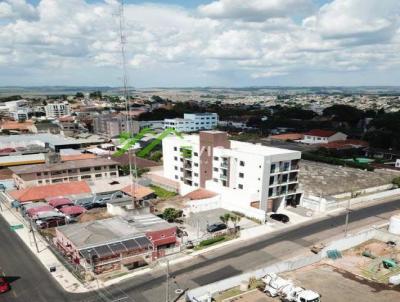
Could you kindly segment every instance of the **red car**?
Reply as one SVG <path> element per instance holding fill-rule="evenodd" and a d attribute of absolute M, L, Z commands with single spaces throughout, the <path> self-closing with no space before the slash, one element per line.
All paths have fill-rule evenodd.
<path fill-rule="evenodd" d="M 4 293 L 8 291 L 9 289 L 10 291 L 10 286 L 6 279 L 4 277 L 0 277 L 0 293 Z"/>

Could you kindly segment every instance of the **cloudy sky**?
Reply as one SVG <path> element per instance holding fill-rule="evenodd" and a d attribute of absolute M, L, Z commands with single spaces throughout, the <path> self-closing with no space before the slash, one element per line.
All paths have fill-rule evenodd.
<path fill-rule="evenodd" d="M 299 86 L 328 85 L 400 85 L 400 0 L 157 0 L 151 1 L 126 0 L 125 14 L 129 84 L 136 87 L 287 85 Z M 0 0 L 0 86 L 11 85 L 99 85 L 121 86 L 121 66 L 118 24 L 118 0 Z"/>

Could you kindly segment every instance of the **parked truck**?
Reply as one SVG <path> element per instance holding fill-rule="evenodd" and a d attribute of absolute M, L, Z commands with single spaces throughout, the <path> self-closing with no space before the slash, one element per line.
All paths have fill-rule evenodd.
<path fill-rule="evenodd" d="M 303 288 L 295 286 L 291 280 L 287 280 L 280 277 L 274 273 L 270 273 L 265 276 L 262 280 L 266 285 L 264 291 L 272 297 L 279 297 L 282 301 L 289 302 L 320 302 L 320 295 L 312 290 L 307 290 Z"/>

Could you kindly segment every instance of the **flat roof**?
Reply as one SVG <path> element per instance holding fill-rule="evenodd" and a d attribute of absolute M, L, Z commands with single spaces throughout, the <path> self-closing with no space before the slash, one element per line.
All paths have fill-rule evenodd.
<path fill-rule="evenodd" d="M 0 166 L 11 166 L 22 165 L 38 163 L 43 163 L 45 160 L 45 156 L 42 152 L 38 154 L 17 155 L 0 156 Z"/>
<path fill-rule="evenodd" d="M 82 223 L 78 223 L 66 225 L 56 228 L 59 231 L 71 241 L 77 249 L 91 248 L 124 240 L 132 239 L 144 236 L 144 233 L 139 231 L 136 227 L 120 217 L 115 217 L 111 218 Z"/>
<path fill-rule="evenodd" d="M 16 174 L 24 174 L 41 172 L 46 171 L 57 171 L 65 169 L 75 169 L 87 167 L 91 167 L 107 165 L 118 165 L 119 163 L 113 160 L 105 158 L 100 158 L 71 161 L 62 162 L 50 164 L 46 163 L 44 164 L 26 165 L 18 167 L 10 167 L 9 169 Z"/>
<path fill-rule="evenodd" d="M 77 140 L 70 138 L 66 138 L 60 135 L 56 135 L 48 133 L 38 133 L 36 134 L 24 134 L 18 135 L 0 136 L 0 145 L 5 146 L 13 144 L 21 145 L 21 142 L 26 144 L 37 143 L 37 142 L 48 143 L 52 145 L 61 145 L 76 144 L 80 144 Z"/>

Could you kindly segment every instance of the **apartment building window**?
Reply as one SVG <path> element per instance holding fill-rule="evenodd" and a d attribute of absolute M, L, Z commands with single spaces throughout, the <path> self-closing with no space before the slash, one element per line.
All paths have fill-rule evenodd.
<path fill-rule="evenodd" d="M 213 170 L 216 172 L 218 172 L 218 168 L 214 167 Z"/>
<path fill-rule="evenodd" d="M 241 189 L 243 189 L 243 185 L 242 184 L 238 184 L 238 188 Z"/>
<path fill-rule="evenodd" d="M 115 169 L 116 167 L 116 165 L 112 165 L 108 167 L 111 169 Z"/>
<path fill-rule="evenodd" d="M 43 172 L 43 175 L 48 175 L 48 172 Z"/>
<path fill-rule="evenodd" d="M 288 171 L 289 169 L 290 162 L 289 164 L 289 162 L 285 162 L 284 165 L 283 171 Z"/>
<path fill-rule="evenodd" d="M 175 156 L 174 159 L 176 161 L 179 159 Z"/>
<path fill-rule="evenodd" d="M 284 182 L 284 183 L 288 181 L 288 174 L 284 174 L 282 177 L 282 182 Z"/>
<path fill-rule="evenodd" d="M 80 168 L 80 172 L 88 172 L 92 169 L 89 168 Z"/>
<path fill-rule="evenodd" d="M 102 176 L 102 174 L 95 174 L 96 179 L 97 178 L 101 178 Z"/>
<path fill-rule="evenodd" d="M 194 183 L 194 186 L 198 186 L 198 183 Z"/>
<path fill-rule="evenodd" d="M 245 162 L 244 161 L 240 161 L 240 166 L 245 166 Z"/>
<path fill-rule="evenodd" d="M 91 175 L 84 175 L 80 177 L 82 178 L 80 179 L 91 179 Z"/>
<path fill-rule="evenodd" d="M 214 182 L 218 182 L 218 179 L 214 178 L 213 180 Z"/>
<path fill-rule="evenodd" d="M 116 172 L 112 172 L 111 171 L 110 176 L 116 176 L 118 174 Z"/>
<path fill-rule="evenodd" d="M 197 177 L 198 177 L 198 173 L 194 173 L 194 176 Z"/>
<path fill-rule="evenodd" d="M 95 167 L 94 170 L 96 171 L 100 171 L 102 168 L 100 165 L 99 167 Z"/>
<path fill-rule="evenodd" d="M 39 172 L 35 174 L 38 176 L 41 176 L 41 172 Z"/>
<path fill-rule="evenodd" d="M 59 183 L 63 181 L 62 179 L 54 179 L 53 178 L 52 183 Z"/>
<path fill-rule="evenodd" d="M 51 172 L 52 177 L 54 175 L 58 175 L 62 174 L 62 171 L 53 171 L 55 172 Z"/>
<path fill-rule="evenodd" d="M 42 184 L 42 180 L 39 180 L 38 183 L 41 184 Z"/>
<path fill-rule="evenodd" d="M 174 147 L 174 151 L 177 151 L 177 147 Z"/>
<path fill-rule="evenodd" d="M 178 179 L 180 178 L 176 175 L 175 174 L 175 179 L 179 180 Z"/>
<path fill-rule="evenodd" d="M 178 167 L 176 166 L 173 167 L 175 168 L 173 169 L 178 170 Z"/>
<path fill-rule="evenodd" d="M 276 164 L 271 164 L 271 173 L 275 173 L 276 168 Z"/>
<path fill-rule="evenodd" d="M 219 158 L 215 156 L 214 155 L 214 160 L 217 161 L 219 160 Z"/>
<path fill-rule="evenodd" d="M 270 188 L 268 192 L 268 196 L 270 197 L 273 196 L 273 188 Z"/>
<path fill-rule="evenodd" d="M 192 153 L 195 155 L 193 156 L 198 156 L 198 153 L 196 152 Z"/>
<path fill-rule="evenodd" d="M 240 172 L 239 174 L 239 178 L 244 178 L 244 173 Z"/>
<path fill-rule="evenodd" d="M 194 163 L 194 166 L 197 167 L 200 165 L 198 163 Z"/>
<path fill-rule="evenodd" d="M 272 185 L 274 184 L 275 178 L 276 177 L 272 176 L 271 175 L 269 184 Z"/>

